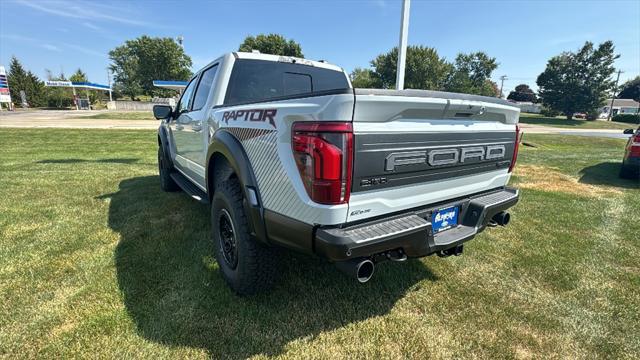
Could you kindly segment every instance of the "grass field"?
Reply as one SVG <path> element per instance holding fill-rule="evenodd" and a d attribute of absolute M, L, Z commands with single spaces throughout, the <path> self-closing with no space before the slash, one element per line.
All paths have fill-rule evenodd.
<path fill-rule="evenodd" d="M 519 122 L 522 123 L 562 128 L 583 129 L 619 129 L 621 130 L 631 128 L 637 128 L 639 125 L 618 122 L 606 121 L 590 121 L 578 119 L 567 120 L 566 117 L 543 117 L 542 115 L 522 113 Z"/>
<path fill-rule="evenodd" d="M 93 119 L 102 119 L 125 120 L 155 120 L 151 111 L 120 111 L 122 112 L 112 111 L 114 112 L 108 111 L 110 112 L 100 112 L 102 113 L 86 116 L 82 116 L 82 118 Z"/>
<path fill-rule="evenodd" d="M 279 356 L 285 358 L 533 358 L 639 358 L 640 348 L 640 183 L 617 179 L 623 140 L 527 134 L 527 141 L 538 146 L 522 148 L 517 175 L 511 182 L 522 189 L 521 202 L 513 209 L 512 226 L 488 230 L 466 245 L 464 256 L 445 258 L 429 257 L 400 264 L 382 263 L 369 283 L 360 286 L 320 259 L 287 254 L 282 278 L 273 293 L 242 299 L 229 292 L 219 275 L 208 238 L 208 209 L 180 193 L 164 193 L 159 190 L 156 166 L 156 135 L 153 131 L 27 130 L 1 129 L 0 138 L 0 358 L 234 358 Z"/>

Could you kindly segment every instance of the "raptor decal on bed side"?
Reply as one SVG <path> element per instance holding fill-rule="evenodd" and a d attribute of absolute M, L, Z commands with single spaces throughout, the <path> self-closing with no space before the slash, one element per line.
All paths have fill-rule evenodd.
<path fill-rule="evenodd" d="M 224 111 L 222 120 L 227 124 L 229 123 L 229 120 L 239 120 L 259 122 L 269 122 L 275 129 L 275 117 L 278 109 L 249 109 L 247 110 L 242 110 Z"/>

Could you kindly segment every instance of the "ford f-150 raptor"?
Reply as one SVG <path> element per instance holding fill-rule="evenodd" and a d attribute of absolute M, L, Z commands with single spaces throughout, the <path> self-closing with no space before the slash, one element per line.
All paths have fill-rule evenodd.
<path fill-rule="evenodd" d="M 470 95 L 420 90 L 353 89 L 345 70 L 325 62 L 265 54 L 236 52 L 223 55 L 196 73 L 185 88 L 175 108 L 161 105 L 154 106 L 154 116 L 162 121 L 158 131 L 158 159 L 161 188 L 167 192 L 182 189 L 197 200 L 211 204 L 212 239 L 221 273 L 231 288 L 240 294 L 250 294 L 269 287 L 277 274 L 278 246 L 327 258 L 361 283 L 372 277 L 376 263 L 385 259 L 398 261 L 435 254 L 442 256 L 460 255 L 464 243 L 489 226 L 506 225 L 510 217 L 506 210 L 518 201 L 518 190 L 507 187 L 518 153 L 519 132 L 518 125 L 519 109 L 502 99 Z"/>

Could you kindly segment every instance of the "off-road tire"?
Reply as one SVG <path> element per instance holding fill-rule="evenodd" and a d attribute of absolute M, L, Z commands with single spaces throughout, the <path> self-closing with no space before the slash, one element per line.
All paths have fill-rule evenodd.
<path fill-rule="evenodd" d="M 237 179 L 233 178 L 217 184 L 211 207 L 212 238 L 214 245 L 216 259 L 223 277 L 230 287 L 239 295 L 250 295 L 267 290 L 273 287 L 278 273 L 278 250 L 258 242 L 251 237 L 247 218 L 243 206 L 243 195 L 240 183 Z M 222 240 L 221 218 L 226 216 L 231 220 L 235 241 L 235 265 L 225 257 L 224 245 Z"/>
<path fill-rule="evenodd" d="M 158 146 L 158 162 L 160 182 L 161 189 L 166 192 L 175 192 L 181 189 L 179 187 L 175 182 L 170 176 L 172 169 L 170 163 L 167 159 L 167 157 L 163 150 L 163 146 Z"/>

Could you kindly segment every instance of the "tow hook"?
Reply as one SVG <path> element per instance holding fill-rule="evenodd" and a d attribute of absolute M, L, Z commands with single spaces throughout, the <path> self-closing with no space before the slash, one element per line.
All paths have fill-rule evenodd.
<path fill-rule="evenodd" d="M 402 250 L 394 250 L 387 252 L 385 255 L 388 260 L 395 262 L 403 262 L 407 260 L 407 257 Z"/>
<path fill-rule="evenodd" d="M 457 245 L 457 246 L 444 250 L 439 251 L 437 254 L 439 257 L 443 257 L 456 256 L 462 255 L 463 251 L 463 245 Z"/>

